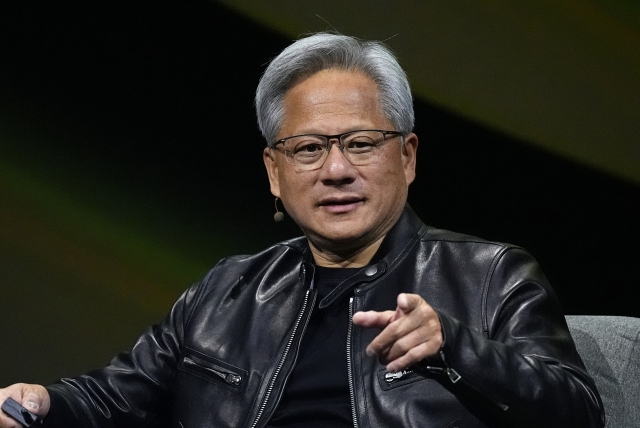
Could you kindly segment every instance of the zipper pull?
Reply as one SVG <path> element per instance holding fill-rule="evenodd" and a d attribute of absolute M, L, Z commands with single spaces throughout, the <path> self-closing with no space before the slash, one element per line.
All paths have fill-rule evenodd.
<path fill-rule="evenodd" d="M 454 369 L 448 368 L 447 367 L 446 372 L 447 375 L 453 384 L 457 383 L 461 378 L 461 377 Z"/>
<path fill-rule="evenodd" d="M 242 376 L 235 373 L 220 370 L 209 367 L 202 366 L 202 365 L 197 363 L 189 357 L 183 357 L 183 363 L 187 366 L 194 367 L 204 371 L 215 375 L 219 377 L 228 384 L 235 386 L 240 386 L 243 380 Z"/>
<path fill-rule="evenodd" d="M 228 373 L 225 377 L 225 381 L 230 384 L 236 386 L 240 385 L 241 381 L 242 381 L 242 377 L 239 375 Z"/>
<path fill-rule="evenodd" d="M 456 383 L 461 379 L 461 375 L 454 370 L 454 369 L 450 367 L 446 361 L 443 350 L 441 349 L 440 348 L 439 354 L 442 361 L 445 366 L 445 372 L 451 381 L 451 382 L 455 384 Z"/>
<path fill-rule="evenodd" d="M 402 378 L 402 377 L 413 372 L 413 370 L 404 370 L 402 371 L 393 373 L 389 373 L 389 372 L 385 373 L 385 380 L 387 383 L 391 383 Z"/>

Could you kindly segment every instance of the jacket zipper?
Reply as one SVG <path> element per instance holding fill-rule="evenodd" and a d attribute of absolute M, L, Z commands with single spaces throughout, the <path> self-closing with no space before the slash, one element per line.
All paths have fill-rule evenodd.
<path fill-rule="evenodd" d="M 445 367 L 441 367 L 427 366 L 422 368 L 428 371 L 446 374 L 450 381 L 454 384 L 463 379 L 462 376 L 454 369 L 448 365 L 442 350 L 438 352 Z M 386 382 L 389 384 L 401 379 L 413 372 L 412 368 L 394 373 L 387 372 L 384 377 Z M 509 406 L 495 400 L 471 385 L 468 385 L 477 392 L 493 402 L 504 411 L 508 410 Z"/>
<path fill-rule="evenodd" d="M 183 364 L 186 366 L 196 367 L 197 369 L 204 370 L 219 377 L 227 383 L 234 386 L 240 386 L 242 382 L 242 376 L 234 372 L 217 370 L 197 363 L 188 357 L 183 357 Z"/>
<path fill-rule="evenodd" d="M 457 383 L 462 378 L 461 375 L 452 368 L 449 365 L 445 358 L 444 352 L 440 348 L 439 353 L 440 357 L 445 367 L 445 372 L 453 384 Z"/>
<path fill-rule="evenodd" d="M 439 354 L 443 363 L 446 367 L 441 367 L 427 366 L 423 367 L 424 370 L 446 374 L 450 381 L 454 384 L 462 379 L 461 375 L 447 364 L 442 350 L 440 350 Z M 408 369 L 393 373 L 389 372 L 385 373 L 384 379 L 389 384 L 401 379 L 410 374 L 415 370 L 412 369 Z"/>
<path fill-rule="evenodd" d="M 393 383 L 394 381 L 402 379 L 405 376 L 410 374 L 414 371 L 410 369 L 406 370 L 405 370 L 398 372 L 393 373 L 389 372 L 385 373 L 384 377 L 386 382 L 389 383 Z"/>
<path fill-rule="evenodd" d="M 310 293 L 310 290 L 307 290 L 303 303 L 302 308 L 297 318 L 292 332 L 288 340 L 283 353 L 273 374 L 266 392 L 253 423 L 252 422 L 251 428 L 255 428 L 257 425 L 265 409 L 273 390 L 277 378 L 287 358 L 297 332 L 299 326 L 307 307 Z"/>
<path fill-rule="evenodd" d="M 346 349 L 347 357 L 348 379 L 350 396 L 351 402 L 351 406 L 352 416 L 354 428 L 358 428 L 357 411 L 356 412 L 355 389 L 353 379 L 352 354 L 351 356 L 352 347 L 351 342 L 353 320 L 352 322 L 353 312 L 353 302 L 354 298 L 352 296 L 349 301 L 349 318 Z"/>

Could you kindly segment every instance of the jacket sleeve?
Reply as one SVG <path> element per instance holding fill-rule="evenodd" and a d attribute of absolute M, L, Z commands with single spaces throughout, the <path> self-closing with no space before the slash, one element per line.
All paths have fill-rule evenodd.
<path fill-rule="evenodd" d="M 185 325 L 189 316 L 189 309 L 198 296 L 199 284 L 196 284 L 182 294 L 162 322 L 148 329 L 139 337 L 131 350 L 114 358 L 108 366 L 79 377 L 63 379 L 54 384 L 46 386 L 51 398 L 51 410 L 43 422 L 43 427 L 63 427 L 67 428 L 82 427 L 122 428 L 129 427 L 167 427 L 171 425 L 172 395 L 172 386 L 183 342 Z"/>
<path fill-rule="evenodd" d="M 461 377 L 454 387 L 462 393 L 484 396 L 489 404 L 493 403 L 496 417 L 510 426 L 553 427 L 604 427 L 604 413 L 600 397 L 577 352 L 558 301 L 536 261 L 525 250 L 509 247 L 498 255 L 491 268 L 484 285 L 482 332 L 471 328 L 452 317 L 439 313 L 444 339 L 441 353 L 447 366 Z"/>

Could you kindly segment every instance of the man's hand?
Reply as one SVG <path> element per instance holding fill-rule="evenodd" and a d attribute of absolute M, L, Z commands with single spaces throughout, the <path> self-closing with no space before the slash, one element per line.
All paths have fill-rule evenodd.
<path fill-rule="evenodd" d="M 353 315 L 353 323 L 361 327 L 382 329 L 381 333 L 368 345 L 366 351 L 369 356 L 377 356 L 381 363 L 386 364 L 387 371 L 393 373 L 403 370 L 429 356 L 436 354 L 439 350 L 443 341 L 440 321 L 436 312 L 417 294 L 398 294 L 396 311 L 375 312 L 377 311 L 358 312 Z"/>
<path fill-rule="evenodd" d="M 0 405 L 9 397 L 13 398 L 16 402 L 20 404 L 28 410 L 42 418 L 46 416 L 50 407 L 50 398 L 46 389 L 40 385 L 18 383 L 0 390 Z M 20 424 L 12 418 L 0 411 L 0 428 L 21 428 Z"/>

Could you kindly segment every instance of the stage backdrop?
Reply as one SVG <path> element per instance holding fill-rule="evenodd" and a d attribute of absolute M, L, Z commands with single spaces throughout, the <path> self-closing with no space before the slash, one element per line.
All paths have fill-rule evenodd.
<path fill-rule="evenodd" d="M 352 2 L 361 9 L 322 9 L 321 1 L 304 11 L 236 3 L 236 10 L 211 1 L 134 1 L 85 2 L 3 1 L 0 6 L 0 286 L 1 314 L 0 385 L 15 381 L 48 382 L 104 364 L 116 353 L 128 348 L 145 326 L 158 321 L 185 287 L 198 280 L 223 256 L 251 252 L 300 233 L 293 222 L 273 223 L 273 205 L 261 157 L 263 142 L 255 124 L 252 95 L 266 62 L 302 33 L 331 28 L 364 37 L 385 37 L 406 66 L 416 93 L 416 131 L 420 138 L 417 179 L 410 191 L 410 204 L 428 224 L 523 246 L 539 259 L 567 313 L 640 315 L 637 302 L 631 298 L 638 282 L 633 270 L 640 257 L 640 190 L 638 176 L 638 80 L 629 77 L 637 65 L 637 27 L 618 11 L 597 2 L 543 2 L 537 10 L 532 3 L 491 2 L 498 12 L 462 7 L 460 2 L 425 2 L 418 8 L 365 7 L 370 3 Z M 610 38 L 591 44 L 592 28 L 609 31 Z M 538 41 L 530 58 L 517 37 Z M 616 2 L 613 6 L 637 13 L 631 3 Z M 408 11 L 421 23 L 401 21 Z M 570 61 L 574 45 L 580 61 Z M 573 26 L 563 25 L 568 16 Z"/>

